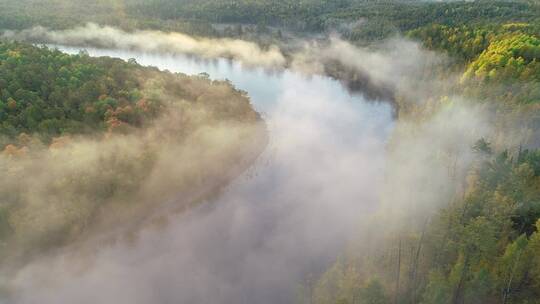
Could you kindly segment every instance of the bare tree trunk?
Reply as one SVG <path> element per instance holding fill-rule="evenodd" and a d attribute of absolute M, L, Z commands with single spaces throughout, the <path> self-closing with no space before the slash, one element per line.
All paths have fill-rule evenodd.
<path fill-rule="evenodd" d="M 412 282 L 411 299 L 412 304 L 416 304 L 416 289 L 417 277 L 419 261 L 421 249 L 425 235 L 426 228 L 429 220 L 428 218 L 424 223 L 421 235 L 416 252 L 415 257 L 413 264 Z"/>
<path fill-rule="evenodd" d="M 407 270 L 408 270 L 408 278 L 407 282 L 408 286 L 407 287 L 409 291 L 412 287 L 412 281 L 414 269 L 415 258 L 416 246 L 415 247 L 412 243 L 410 247 L 409 246 L 410 252 L 408 256 L 409 258 Z"/>
<path fill-rule="evenodd" d="M 398 251 L 397 272 L 396 277 L 395 299 L 394 303 L 397 304 L 398 302 L 400 287 L 400 279 L 401 261 L 401 239 L 399 240 Z"/>
<path fill-rule="evenodd" d="M 459 301 L 461 297 L 462 290 L 464 286 L 468 265 L 469 256 L 467 252 L 466 251 L 465 255 L 463 267 L 458 284 L 454 290 L 452 303 L 455 304 L 459 304 Z"/>
<path fill-rule="evenodd" d="M 514 274 L 515 276 L 515 271 L 519 262 L 522 251 L 523 250 L 520 250 L 517 256 L 513 266 L 511 272 L 509 279 L 507 283 L 507 286 L 504 292 L 503 299 L 503 304 L 506 304 L 511 290 L 511 285 L 513 280 Z"/>
<path fill-rule="evenodd" d="M 309 283 L 309 304 L 313 304 L 313 279 L 311 275 L 310 274 Z"/>

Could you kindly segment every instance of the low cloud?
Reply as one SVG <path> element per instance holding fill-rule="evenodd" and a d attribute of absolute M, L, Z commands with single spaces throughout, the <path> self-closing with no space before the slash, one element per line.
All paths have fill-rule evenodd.
<path fill-rule="evenodd" d="M 270 45 L 264 48 L 253 42 L 229 38 L 217 39 L 193 37 L 183 33 L 142 30 L 127 32 L 117 28 L 89 23 L 84 26 L 63 30 L 55 30 L 39 27 L 18 31 L 4 31 L 2 35 L 3 39 L 11 39 L 56 45 L 133 50 L 145 52 L 194 55 L 203 59 L 229 58 L 241 63 L 246 67 L 261 67 L 272 70 L 282 70 L 286 68 L 310 75 L 327 75 L 341 81 L 353 93 L 365 94 L 367 98 L 387 101 L 395 99 L 396 92 L 405 93 L 419 99 L 418 93 L 434 85 L 433 80 L 426 77 L 425 71 L 442 62 L 441 57 L 431 52 L 424 50 L 416 43 L 400 37 L 396 37 L 371 47 L 358 47 L 334 35 L 326 39 L 302 40 L 296 41 L 293 48 L 281 48 L 277 45 Z M 429 83 L 418 88 L 420 78 Z"/>
<path fill-rule="evenodd" d="M 18 39 L 42 43 L 79 46 L 95 46 L 108 48 L 135 49 L 148 52 L 164 52 L 196 55 L 208 59 L 223 57 L 237 60 L 249 66 L 262 66 L 268 68 L 282 67 L 285 63 L 285 59 L 277 47 L 272 46 L 267 49 L 263 49 L 255 43 L 239 40 L 225 39 L 196 38 L 182 33 L 145 30 L 127 32 L 117 28 L 89 23 L 84 26 L 63 30 L 52 30 L 42 27 L 37 27 L 20 31 L 5 31 L 3 37 L 9 39 Z"/>

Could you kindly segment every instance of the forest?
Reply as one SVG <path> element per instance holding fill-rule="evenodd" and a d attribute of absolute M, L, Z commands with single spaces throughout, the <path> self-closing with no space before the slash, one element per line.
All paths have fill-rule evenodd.
<path fill-rule="evenodd" d="M 407 39 L 444 59 L 423 69 L 419 84 L 434 84 L 417 103 L 418 96 L 397 87 L 370 87 L 375 81 L 364 83 L 364 74 L 332 61 L 324 62 L 326 74 L 349 85 L 354 79 L 367 97 L 391 99 L 397 112 L 395 128 L 388 144 L 388 172 L 380 209 L 356 230 L 346 248 L 326 268 L 316 270 L 295 286 L 298 304 L 389 304 L 540 303 L 540 89 L 540 1 L 479 1 L 261 0 L 178 0 L 74 1 L 0 0 L 0 29 L 19 30 L 39 25 L 60 30 L 91 22 L 115 26 L 130 33 L 137 30 L 176 31 L 201 37 L 251 40 L 265 47 L 276 44 L 288 60 L 298 55 L 297 42 L 303 39 L 325 40 L 328 35 L 336 35 L 354 47 L 374 49 L 392 37 Z M 212 80 L 205 74 L 190 76 L 140 66 L 134 59 L 126 61 L 106 57 L 94 58 L 83 51 L 71 56 L 52 48 L 20 42 L 0 42 L 0 167 L 5 173 L 0 178 L 0 249 L 0 263 L 17 265 L 40 250 L 57 248 L 73 242 L 101 224 L 109 228 L 118 220 L 133 224 L 133 218 L 153 208 L 148 202 L 153 197 L 171 198 L 178 191 L 190 197 L 196 187 L 203 187 L 205 194 L 212 194 L 252 163 L 267 142 L 261 115 L 252 108 L 247 92 L 234 88 L 229 80 Z M 405 139 L 433 133 L 428 123 L 463 102 L 468 107 L 488 111 L 494 130 L 490 137 L 480 137 L 466 150 L 472 160 L 461 165 L 460 154 L 451 147 L 420 147 L 426 154 L 425 162 L 443 168 L 446 184 L 438 185 L 437 195 L 426 195 L 436 174 L 418 177 L 422 186 L 403 197 L 393 192 L 403 180 L 393 175 L 406 160 L 399 149 Z M 429 208 L 396 210 L 395 200 L 425 202 Z M 181 166 L 171 161 L 178 153 L 187 160 Z M 135 148 L 131 151 L 116 151 L 127 143 Z M 134 211 L 118 215 L 127 203 Z M 76 200 L 81 208 L 73 208 L 68 202 Z M 51 215 L 44 220 L 38 220 L 40 214 Z M 171 176 L 181 176 L 176 183 L 171 181 Z M 209 169 L 208 163 L 223 164 Z M 220 152 L 210 152 L 217 144 Z M 157 175 L 148 179 L 147 172 Z"/>
<path fill-rule="evenodd" d="M 346 38 L 356 41 L 372 41 L 433 24 L 453 26 L 461 25 L 502 23 L 510 21 L 517 22 L 538 22 L 540 11 L 537 1 L 458 1 L 440 2 L 405 0 L 374 1 L 370 0 L 341 0 L 337 1 L 323 0 L 291 1 L 253 0 L 232 1 L 228 0 L 161 0 L 141 1 L 137 0 L 117 1 L 104 0 L 98 1 L 63 0 L 57 1 L 47 1 L 25 0 L 15 2 L 8 0 L 1 0 L 0 4 L 3 8 L 0 14 L 0 26 L 5 29 L 19 29 L 37 25 L 64 28 L 88 22 L 104 23 L 128 29 L 161 29 L 205 36 L 236 36 L 240 33 L 234 29 L 234 25 L 239 25 L 265 33 L 279 29 L 283 32 L 308 32 L 313 34 L 331 31 L 337 31 Z M 227 24 L 226 31 L 213 24 Z M 255 39 L 251 34 L 245 37 Z"/>
<path fill-rule="evenodd" d="M 341 258 L 318 279 L 304 284 L 299 292 L 300 302 L 308 298 L 316 303 L 538 303 L 540 287 L 539 230 L 540 225 L 539 150 L 532 145 L 522 142 L 509 145 L 508 140 L 494 144 L 487 139 L 479 138 L 476 144 L 469 148 L 478 158 L 466 173 L 465 181 L 451 195 L 448 202 L 441 202 L 443 208 L 418 220 L 401 227 L 402 231 L 397 233 L 390 229 L 386 232 L 386 239 L 366 252 L 355 251 L 355 243 L 367 241 L 362 233 Z M 400 120 L 423 120 L 450 105 L 448 96 L 456 93 L 471 99 L 476 103 L 493 109 L 499 126 L 498 133 L 502 138 L 510 120 L 529 130 L 532 142 L 536 142 L 539 124 L 538 117 L 538 105 L 540 101 L 540 31 L 536 21 L 524 22 L 518 14 L 506 22 L 489 21 L 477 23 L 429 22 L 406 32 L 406 36 L 421 42 L 425 48 L 448 54 L 450 60 L 443 69 L 428 73 L 429 77 L 450 71 L 460 75 L 431 97 L 427 104 L 410 106 L 404 99 L 400 108 Z"/>
<path fill-rule="evenodd" d="M 136 127 L 140 127 L 159 112 L 161 106 L 158 101 L 144 101 L 140 86 L 133 71 L 135 65 L 127 65 L 120 61 L 111 59 L 94 60 L 82 53 L 78 56 L 70 56 L 59 51 L 19 44 L 3 43 L 1 47 L 0 67 L 2 71 L 0 76 L 1 98 L 0 104 L 2 124 L 1 134 L 5 137 L 2 147 L 8 144 L 17 144 L 16 139 L 22 134 L 37 134 L 44 143 L 49 144 L 52 138 L 68 134 L 78 134 L 91 133 L 117 127 L 116 121 Z"/>
<path fill-rule="evenodd" d="M 197 196 L 215 191 L 250 163 L 264 145 L 264 127 L 258 113 L 254 111 L 245 92 L 234 89 L 227 81 L 211 81 L 205 75 L 191 76 L 160 71 L 155 68 L 142 67 L 134 60 L 125 61 L 109 57 L 93 58 L 83 51 L 76 55 L 69 55 L 51 48 L 13 42 L 0 42 L 0 100 L 1 140 L 0 168 L 4 171 L 0 178 L 0 241 L 2 248 L 0 267 L 6 268 L 14 267 L 41 250 L 53 249 L 72 242 L 96 227 L 124 221 L 126 226 L 135 225 L 138 217 L 149 216 L 149 197 L 160 197 L 164 200 L 179 193 L 193 199 L 184 201 L 186 205 L 198 200 Z M 206 162 L 227 162 L 212 169 L 202 170 Z M 207 147 L 215 145 L 219 141 L 218 155 L 208 152 Z M 173 161 L 172 155 L 183 158 L 189 168 Z M 128 208 L 120 215 L 112 215 L 117 208 Z M 226 140 L 215 138 L 214 133 L 230 137 Z M 149 183 L 156 183 L 160 186 L 150 190 Z M 202 192 L 195 195 L 194 188 Z"/>

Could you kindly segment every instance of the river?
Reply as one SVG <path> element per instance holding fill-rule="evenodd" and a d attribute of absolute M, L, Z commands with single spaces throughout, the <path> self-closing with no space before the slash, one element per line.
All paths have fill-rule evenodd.
<path fill-rule="evenodd" d="M 211 79 L 228 79 L 238 88 L 247 91 L 255 108 L 262 114 L 269 127 L 270 142 L 265 151 L 251 169 L 232 183 L 221 196 L 184 214 L 173 215 L 165 229 L 144 231 L 134 244 L 116 244 L 100 249 L 91 265 L 81 272 L 72 273 L 70 261 L 60 258 L 50 268 L 46 284 L 30 275 L 31 271 L 21 274 L 22 291 L 21 303 L 183 303 L 188 304 L 293 303 L 300 284 L 312 275 L 317 275 L 335 260 L 366 215 L 376 210 L 385 166 L 385 145 L 393 126 L 391 105 L 384 103 L 369 102 L 360 95 L 352 95 L 337 81 L 321 76 L 306 76 L 291 71 L 271 72 L 260 69 L 247 69 L 237 63 L 222 59 L 209 61 L 179 55 L 153 54 L 122 50 L 88 49 L 90 56 L 108 56 L 126 59 L 134 58 L 141 64 L 188 74 L 207 73 Z M 77 53 L 78 48 L 60 47 L 64 52 Z"/>

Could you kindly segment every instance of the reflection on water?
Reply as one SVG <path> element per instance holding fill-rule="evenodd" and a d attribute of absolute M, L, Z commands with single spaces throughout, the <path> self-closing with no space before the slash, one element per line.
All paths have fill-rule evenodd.
<path fill-rule="evenodd" d="M 334 260 L 349 236 L 363 219 L 377 207 L 379 186 L 383 177 L 385 143 L 392 126 L 392 111 L 388 104 L 365 102 L 361 96 L 352 96 L 337 82 L 324 77 L 307 77 L 287 71 L 269 73 L 260 69 L 246 70 L 239 65 L 225 60 L 202 61 L 182 56 L 147 54 L 137 52 L 89 49 L 90 55 L 134 58 L 141 64 L 188 74 L 208 73 L 212 79 L 229 79 L 237 87 L 248 92 L 256 108 L 265 113 L 271 138 L 269 146 L 252 169 L 234 182 L 219 198 L 181 216 L 174 216 L 164 230 L 143 232 L 135 245 L 116 244 L 99 250 L 94 262 L 83 273 L 71 274 L 73 260 L 59 257 L 51 261 L 34 263 L 21 272 L 17 280 L 20 290 L 19 303 L 193 303 L 292 303 L 297 286 L 311 273 L 316 273 Z M 79 51 L 72 48 L 62 48 L 70 53 Z"/>
<path fill-rule="evenodd" d="M 258 111 L 268 113 L 276 103 L 287 82 L 296 81 L 310 85 L 315 89 L 321 84 L 326 87 L 332 87 L 333 94 L 353 102 L 364 102 L 360 94 L 352 95 L 344 89 L 340 82 L 326 77 L 314 75 L 308 76 L 286 70 L 270 70 L 262 68 L 248 68 L 237 62 L 226 59 L 204 59 L 194 56 L 171 54 L 160 54 L 123 50 L 115 50 L 92 48 L 85 48 L 91 56 L 107 56 L 120 58 L 127 60 L 134 57 L 139 64 L 147 66 L 153 66 L 163 70 L 168 70 L 172 72 L 179 72 L 190 75 L 205 73 L 209 75 L 211 79 L 220 80 L 229 79 L 237 88 L 247 91 Z M 74 54 L 79 53 L 80 48 L 62 46 L 61 51 Z"/>

